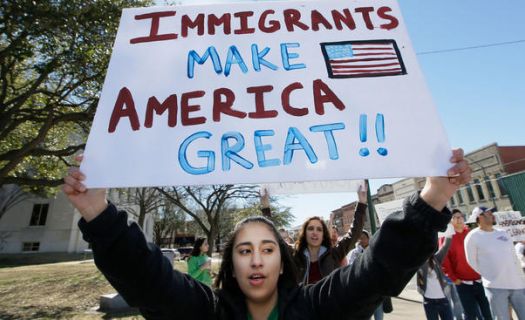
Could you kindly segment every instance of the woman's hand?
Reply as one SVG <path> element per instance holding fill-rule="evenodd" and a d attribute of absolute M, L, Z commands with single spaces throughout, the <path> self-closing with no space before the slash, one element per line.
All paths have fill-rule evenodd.
<path fill-rule="evenodd" d="M 462 149 L 454 149 L 450 162 L 454 164 L 447 172 L 448 177 L 428 177 L 424 187 L 420 195 L 422 199 L 436 210 L 441 211 L 447 204 L 447 203 L 460 186 L 467 183 L 471 180 L 471 169 L 468 162 L 464 158 L 464 154 Z"/>
<path fill-rule="evenodd" d="M 363 184 L 360 185 L 357 192 L 358 200 L 360 203 L 367 204 L 367 193 L 368 189 L 366 180 L 363 180 Z"/>
<path fill-rule="evenodd" d="M 82 182 L 85 178 L 84 174 L 76 167 L 71 167 L 68 174 L 64 179 L 64 184 L 62 188 L 69 200 L 87 222 L 91 221 L 95 218 L 107 208 L 108 204 L 106 197 L 106 189 L 87 189 Z M 80 155 L 75 158 L 76 161 L 81 162 L 84 156 Z"/>

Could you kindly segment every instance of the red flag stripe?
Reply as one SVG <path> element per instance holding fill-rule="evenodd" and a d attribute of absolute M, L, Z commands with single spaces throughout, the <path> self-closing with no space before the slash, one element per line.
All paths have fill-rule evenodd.
<path fill-rule="evenodd" d="M 377 67 L 394 66 L 400 66 L 399 63 L 390 63 L 386 64 L 382 64 L 364 65 L 346 65 L 336 66 L 332 66 L 333 69 L 344 69 L 363 68 L 373 68 Z"/>

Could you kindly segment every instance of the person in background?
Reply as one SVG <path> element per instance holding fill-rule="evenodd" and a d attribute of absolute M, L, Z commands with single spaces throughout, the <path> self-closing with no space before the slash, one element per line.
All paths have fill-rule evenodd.
<path fill-rule="evenodd" d="M 195 279 L 200 281 L 206 285 L 211 286 L 212 282 L 211 271 L 211 259 L 207 255 L 209 248 L 208 242 L 206 238 L 197 238 L 194 245 L 191 255 L 187 261 L 188 273 L 191 276 Z"/>
<path fill-rule="evenodd" d="M 453 227 L 450 223 L 445 232 L 444 237 L 445 241 L 441 248 L 426 261 L 417 272 L 417 286 L 418 292 L 422 295 L 424 300 L 423 304 L 427 320 L 453 320 L 452 309 L 446 294 L 449 288 L 442 270 L 442 262 L 450 247 L 452 237 L 455 232 Z"/>
<path fill-rule="evenodd" d="M 485 292 L 489 302 L 494 320 L 510 320 L 509 302 L 515 311 L 519 319 L 525 319 L 525 275 L 522 270 L 514 249 L 513 243 L 506 231 L 494 228 L 495 218 L 493 214 L 493 210 L 485 207 L 476 207 L 469 218 L 469 220 L 478 223 L 478 227 L 471 231 L 465 239 L 465 248 L 467 260 L 471 267 L 481 275 Z"/>
<path fill-rule="evenodd" d="M 525 272 L 525 241 L 517 241 L 515 245 L 515 251 L 519 261 L 520 261 L 520 265 L 523 271 Z"/>
<path fill-rule="evenodd" d="M 280 228 L 279 231 L 280 236 L 281 236 L 288 245 L 293 246 L 293 240 L 290 236 L 288 232 L 285 228 Z"/>
<path fill-rule="evenodd" d="M 466 237 L 471 230 L 465 224 L 465 219 L 463 213 L 457 209 L 453 209 L 451 223 L 454 228 L 455 233 L 452 237 L 450 248 L 447 253 L 443 262 L 443 270 L 446 275 L 454 284 L 461 302 L 463 308 L 465 320 L 471 320 L 480 319 L 491 320 L 492 316 L 488 301 L 481 281 L 481 277 L 467 262 L 464 243 Z M 443 246 L 444 238 L 439 240 Z"/>
<path fill-rule="evenodd" d="M 293 254 L 300 276 L 300 281 L 306 284 L 313 284 L 329 274 L 334 270 L 340 267 L 342 262 L 346 257 L 350 250 L 353 249 L 362 232 L 367 205 L 366 204 L 366 187 L 361 186 L 358 192 L 358 204 L 355 211 L 354 220 L 350 232 L 346 235 L 333 247 L 330 238 L 330 233 L 323 219 L 319 217 L 309 217 L 303 224 L 300 230 Z"/>
<path fill-rule="evenodd" d="M 348 263 L 350 266 L 354 263 L 359 256 L 363 254 L 365 249 L 369 246 L 369 242 L 370 236 L 367 230 L 362 230 L 362 233 L 357 243 L 355 249 L 351 250 L 347 257 Z M 381 303 L 374 312 L 373 316 L 375 320 L 382 320 L 384 316 L 383 307 L 383 303 Z"/>
<path fill-rule="evenodd" d="M 332 226 L 331 229 L 331 243 L 332 247 L 336 247 L 338 242 L 342 240 L 343 238 L 344 237 L 340 237 L 336 226 Z M 348 260 L 347 258 L 343 258 L 341 261 L 341 266 L 345 266 L 348 265 Z"/>

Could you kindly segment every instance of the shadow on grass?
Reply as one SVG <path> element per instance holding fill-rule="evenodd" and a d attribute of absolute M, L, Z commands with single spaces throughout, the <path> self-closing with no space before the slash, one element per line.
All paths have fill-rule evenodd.
<path fill-rule="evenodd" d="M 61 262 L 79 261 L 87 259 L 92 259 L 92 254 L 90 253 L 86 254 L 82 253 L 28 253 L 26 254 L 0 254 L 0 268 L 11 267 L 45 264 Z"/>
<path fill-rule="evenodd" d="M 39 309 L 41 306 L 25 306 L 17 309 L 15 314 L 8 311 L 0 310 L 0 320 L 18 320 L 41 319 L 68 319 L 72 317 L 72 315 L 78 315 L 80 311 L 70 307 L 55 307 L 47 309 Z M 133 317 L 133 319 L 141 319 L 139 309 L 130 308 L 128 309 L 116 312 L 111 312 L 97 311 L 100 315 L 99 319 L 103 319 L 107 320 Z"/>
<path fill-rule="evenodd" d="M 139 310 L 134 308 L 131 308 L 126 310 L 117 312 L 105 312 L 102 318 L 106 320 L 123 318 L 132 317 L 136 317 L 140 316 L 140 314 Z M 101 312 L 103 311 L 98 311 Z"/>
<path fill-rule="evenodd" d="M 17 320 L 34 319 L 38 318 L 39 319 L 43 318 L 48 319 L 66 319 L 75 310 L 71 307 L 64 307 L 62 308 L 58 307 L 54 307 L 51 309 L 47 309 L 39 310 L 39 306 L 25 306 L 19 308 L 16 313 L 17 314 L 12 314 L 7 311 L 0 311 L 0 319 L 5 320 Z"/>

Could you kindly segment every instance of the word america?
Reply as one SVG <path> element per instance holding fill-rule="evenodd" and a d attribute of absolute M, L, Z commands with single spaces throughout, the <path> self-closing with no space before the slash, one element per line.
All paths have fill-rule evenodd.
<path fill-rule="evenodd" d="M 174 93 L 161 102 L 154 96 L 149 98 L 146 105 L 144 119 L 144 127 L 152 128 L 155 114 L 161 115 L 167 112 L 167 125 L 174 128 L 177 124 L 178 114 L 180 109 L 181 126 L 190 126 L 206 124 L 210 115 L 206 116 L 202 114 L 199 99 L 205 96 L 206 92 L 202 90 L 183 92 L 180 96 Z M 273 85 L 246 87 L 246 93 L 253 96 L 254 102 L 254 110 L 250 112 L 241 111 L 242 106 L 234 106 L 236 98 L 235 92 L 228 88 L 219 88 L 214 90 L 212 94 L 213 98 L 211 117 L 214 122 L 221 122 L 221 116 L 228 116 L 243 119 L 247 117 L 251 119 L 266 119 L 278 117 L 279 112 L 271 107 L 266 105 L 264 100 L 265 94 L 273 94 Z M 132 93 L 126 86 L 119 91 L 108 125 L 108 130 L 110 134 L 128 123 L 133 131 L 140 130 L 141 125 Z M 329 87 L 321 79 L 317 79 L 312 82 L 312 93 L 314 110 L 317 115 L 325 115 L 325 104 L 330 104 L 340 111 L 345 110 L 345 105 Z M 281 92 L 281 107 L 286 114 L 298 117 L 309 115 L 310 111 L 307 106 L 294 106 L 289 97 L 293 94 L 303 94 L 304 85 L 298 81 L 286 86 Z M 119 125 L 122 119 L 124 123 Z M 137 108 L 143 111 L 144 108 Z"/>
<path fill-rule="evenodd" d="M 177 11 L 163 11 L 134 15 L 134 20 L 149 20 L 150 26 L 149 35 L 142 36 L 130 39 L 130 44 L 159 41 L 174 40 L 180 36 L 185 38 L 190 36 L 190 30 L 196 30 L 196 35 L 201 36 L 205 34 L 212 35 L 219 33 L 226 35 L 234 34 L 238 35 L 247 34 L 253 34 L 259 31 L 265 33 L 274 33 L 280 31 L 284 27 L 289 32 L 300 30 L 306 31 L 333 30 L 356 30 L 363 22 L 366 29 L 371 30 L 378 28 L 388 30 L 396 28 L 399 24 L 399 20 L 391 14 L 392 10 L 389 6 L 383 6 L 376 9 L 372 7 L 357 7 L 352 10 L 348 8 L 340 10 L 331 10 L 329 14 L 323 14 L 317 10 L 311 10 L 309 17 L 302 16 L 301 11 L 294 9 L 286 9 L 276 14 L 275 10 L 267 9 L 256 17 L 253 11 L 243 11 L 231 13 L 225 13 L 221 15 L 199 13 L 192 17 L 186 14 L 180 15 L 180 33 L 165 33 L 159 34 L 161 19 L 171 19 L 177 17 Z"/>

